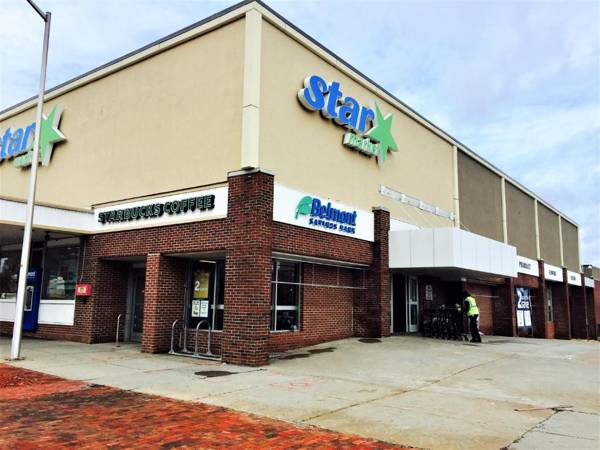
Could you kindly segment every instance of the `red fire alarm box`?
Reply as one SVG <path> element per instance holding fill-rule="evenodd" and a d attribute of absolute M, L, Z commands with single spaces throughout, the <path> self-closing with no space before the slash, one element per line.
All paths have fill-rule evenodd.
<path fill-rule="evenodd" d="M 87 297 L 91 296 L 92 289 L 92 285 L 90 284 L 78 283 L 76 284 L 75 293 L 76 297 Z"/>

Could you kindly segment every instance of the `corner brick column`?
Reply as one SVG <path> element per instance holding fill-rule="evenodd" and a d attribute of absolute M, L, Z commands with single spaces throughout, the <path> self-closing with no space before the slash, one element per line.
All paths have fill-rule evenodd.
<path fill-rule="evenodd" d="M 273 175 L 258 170 L 234 172 L 229 174 L 228 183 L 228 211 L 227 226 L 230 234 L 226 251 L 224 299 L 224 322 L 222 344 L 222 357 L 224 362 L 253 366 L 268 364 L 268 350 L 270 331 L 270 326 L 273 220 L 273 199 L 274 179 Z"/>
<path fill-rule="evenodd" d="M 143 331 L 142 336 L 142 351 L 151 353 L 166 352 L 170 349 L 171 327 L 174 320 L 181 319 L 183 313 L 186 265 L 186 260 L 166 257 L 158 253 L 148 253 L 146 261 Z"/>
<path fill-rule="evenodd" d="M 548 308 L 547 299 L 547 290 L 545 278 L 544 264 L 543 260 L 538 260 L 539 274 L 537 294 L 534 302 L 532 304 L 533 312 L 532 310 L 533 336 L 537 338 L 553 338 L 553 334 L 549 335 L 548 331 L 547 312 Z"/>
<path fill-rule="evenodd" d="M 374 227 L 373 260 L 372 265 L 368 273 L 367 291 L 366 295 L 367 305 L 366 311 L 367 315 L 366 321 L 368 328 L 366 332 L 369 337 L 385 337 L 390 335 L 391 315 L 391 309 L 389 259 L 389 239 L 390 217 L 389 211 L 382 207 L 373 207 L 374 219 Z"/>

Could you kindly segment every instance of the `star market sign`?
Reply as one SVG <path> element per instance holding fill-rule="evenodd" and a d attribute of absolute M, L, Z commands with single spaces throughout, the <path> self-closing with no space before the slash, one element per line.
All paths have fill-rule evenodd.
<path fill-rule="evenodd" d="M 33 144 L 36 125 L 34 122 L 25 127 L 12 130 L 9 128 L 5 129 L 0 135 L 0 164 L 5 160 L 13 159 L 13 166 L 22 168 L 31 166 L 33 149 Z M 66 140 L 65 136 L 61 132 L 58 128 L 63 110 L 61 106 L 55 105 L 48 116 L 43 114 L 41 124 L 39 161 L 44 166 L 48 166 L 50 162 L 54 146 L 57 143 Z"/>
<path fill-rule="evenodd" d="M 322 115 L 336 124 L 351 130 L 344 134 L 343 145 L 356 150 L 369 156 L 375 156 L 380 166 L 384 163 L 387 157 L 388 151 L 398 151 L 397 145 L 391 133 L 391 126 L 393 117 L 391 113 L 384 116 L 375 102 L 374 109 L 365 106 L 361 106 L 355 98 L 343 95 L 339 82 L 334 81 L 329 84 L 322 78 L 316 75 L 311 75 L 304 80 L 304 88 L 299 90 L 297 94 L 300 103 L 307 109 L 311 111 L 320 110 Z"/>

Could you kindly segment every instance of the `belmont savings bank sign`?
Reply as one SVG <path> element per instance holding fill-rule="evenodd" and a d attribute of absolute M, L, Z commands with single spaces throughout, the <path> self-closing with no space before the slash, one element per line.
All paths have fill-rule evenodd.
<path fill-rule="evenodd" d="M 274 187 L 274 196 L 273 219 L 275 221 L 334 234 L 370 241 L 374 241 L 374 218 L 372 212 L 362 210 L 331 200 L 312 195 L 283 186 L 276 183 Z"/>

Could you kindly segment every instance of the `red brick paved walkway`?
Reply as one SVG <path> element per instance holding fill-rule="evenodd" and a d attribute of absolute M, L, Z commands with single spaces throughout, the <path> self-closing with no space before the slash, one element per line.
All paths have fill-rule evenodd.
<path fill-rule="evenodd" d="M 47 449 L 86 448 L 90 449 L 155 448 L 300 449 L 383 449 L 400 448 L 387 443 L 310 427 L 299 427 L 283 422 L 199 403 L 191 403 L 72 381 L 0 364 L 0 449 Z"/>

